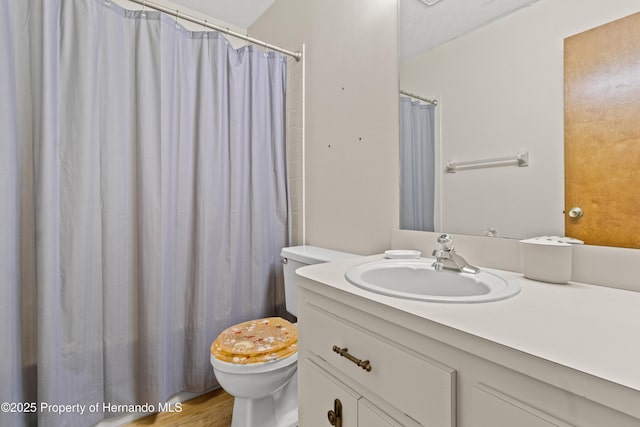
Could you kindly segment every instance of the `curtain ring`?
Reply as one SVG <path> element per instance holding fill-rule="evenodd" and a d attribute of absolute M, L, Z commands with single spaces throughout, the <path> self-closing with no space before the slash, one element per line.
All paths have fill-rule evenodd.
<path fill-rule="evenodd" d="M 179 11 L 180 10 L 176 9 L 176 28 L 179 28 L 180 25 L 179 20 Z"/>
<path fill-rule="evenodd" d="M 207 21 L 205 18 L 203 28 L 204 33 L 203 34 L 203 38 L 208 38 L 208 29 L 207 25 L 208 25 Z"/>
<path fill-rule="evenodd" d="M 222 33 L 222 34 L 226 34 L 226 35 L 230 34 L 230 30 L 229 27 L 225 27 L 224 30 L 222 30 L 218 31 Z M 222 37 L 221 37 L 223 42 L 228 46 L 230 44 L 228 38 L 224 36 Z"/>
<path fill-rule="evenodd" d="M 146 13 L 146 0 L 143 0 L 142 5 L 142 10 L 141 15 L 142 17 L 146 17 L 147 16 Z"/>

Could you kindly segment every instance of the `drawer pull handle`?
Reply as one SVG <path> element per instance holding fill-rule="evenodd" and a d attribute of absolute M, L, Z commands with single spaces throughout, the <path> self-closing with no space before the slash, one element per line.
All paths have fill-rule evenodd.
<path fill-rule="evenodd" d="M 348 353 L 348 348 L 341 348 L 335 345 L 333 347 L 333 351 L 341 356 L 346 358 L 369 373 L 373 369 L 369 360 L 362 360 L 355 357 Z"/>
<path fill-rule="evenodd" d="M 330 425 L 337 427 L 342 427 L 342 405 L 340 399 L 335 399 L 334 404 L 334 409 L 328 412 L 328 418 Z"/>

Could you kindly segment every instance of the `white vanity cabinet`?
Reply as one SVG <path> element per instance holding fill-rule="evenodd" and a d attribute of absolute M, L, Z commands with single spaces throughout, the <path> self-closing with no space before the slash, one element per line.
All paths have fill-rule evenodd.
<path fill-rule="evenodd" d="M 408 426 L 447 427 L 565 427 L 572 426 L 595 427 L 640 427 L 640 392 L 619 385 L 498 344 L 399 309 L 361 294 L 326 284 L 323 276 L 315 280 L 304 276 L 299 278 L 299 425 L 303 427 L 330 427 L 328 413 L 335 410 L 335 400 L 341 401 L 341 426 L 346 427 Z M 432 309 L 446 311 L 446 304 Z"/>
<path fill-rule="evenodd" d="M 348 307 L 329 304 L 323 299 L 315 301 L 313 295 L 302 292 L 298 327 L 300 332 L 299 339 L 300 424 L 304 426 L 329 426 L 326 413 L 334 400 L 333 396 L 344 395 L 343 407 L 351 407 L 358 401 L 358 423 L 348 424 L 344 421 L 343 426 L 415 426 L 455 427 L 455 371 L 444 364 L 428 358 L 402 345 L 390 335 L 376 329 L 369 329 L 365 318 L 358 319 L 356 310 L 348 314 Z M 320 401 L 325 414 L 323 423 L 317 423 L 316 402 Z M 345 408 L 343 412 L 345 419 L 353 419 Z M 327 378 L 322 382 L 319 378 L 323 369 Z M 378 420 L 374 425 L 372 419 Z"/>

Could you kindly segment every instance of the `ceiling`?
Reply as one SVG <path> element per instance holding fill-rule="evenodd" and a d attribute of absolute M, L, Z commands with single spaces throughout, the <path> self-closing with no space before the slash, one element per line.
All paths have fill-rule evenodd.
<path fill-rule="evenodd" d="M 400 4 L 399 18 L 400 26 L 399 35 L 400 45 L 399 54 L 401 64 L 427 51 L 516 11 L 535 3 L 540 0 L 441 0 L 432 6 L 428 6 L 420 0 L 399 0 Z"/>
<path fill-rule="evenodd" d="M 400 42 L 400 63 L 405 62 L 435 47 L 536 2 L 540 0 L 441 0 L 432 6 L 428 6 L 420 0 L 399 0 L 400 6 L 399 20 L 400 24 L 399 38 Z M 241 28 L 248 29 L 276 0 L 172 0 L 172 2 Z"/>

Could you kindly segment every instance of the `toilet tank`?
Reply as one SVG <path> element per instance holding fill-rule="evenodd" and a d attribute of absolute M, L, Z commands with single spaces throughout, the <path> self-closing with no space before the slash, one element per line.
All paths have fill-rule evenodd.
<path fill-rule="evenodd" d="M 287 247 L 282 249 L 281 254 L 283 264 L 285 297 L 286 308 L 289 313 L 295 316 L 298 316 L 297 303 L 297 288 L 295 271 L 299 268 L 304 266 L 358 257 L 359 255 L 343 252 L 312 246 L 295 246 L 293 247 Z"/>

